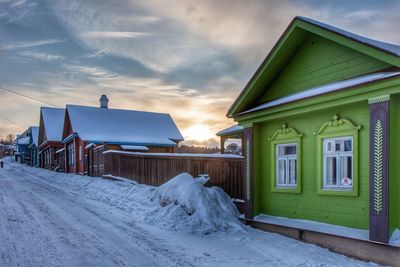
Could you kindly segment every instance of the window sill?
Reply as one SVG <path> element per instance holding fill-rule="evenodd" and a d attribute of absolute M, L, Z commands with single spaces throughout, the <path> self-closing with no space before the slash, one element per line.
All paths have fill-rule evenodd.
<path fill-rule="evenodd" d="M 280 186 L 282 187 L 273 187 L 271 190 L 271 192 L 280 193 L 285 193 L 300 194 L 301 192 L 301 188 L 298 186 L 292 187 L 288 186 L 286 187 Z"/>
<path fill-rule="evenodd" d="M 358 192 L 354 190 L 354 188 L 350 189 L 352 190 L 339 189 L 329 188 L 325 188 L 323 189 L 319 189 L 317 193 L 320 195 L 326 195 L 343 196 L 358 196 Z"/>

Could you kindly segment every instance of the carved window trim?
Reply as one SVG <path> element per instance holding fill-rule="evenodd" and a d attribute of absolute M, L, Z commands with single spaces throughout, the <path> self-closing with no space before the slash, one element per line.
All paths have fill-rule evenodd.
<path fill-rule="evenodd" d="M 271 192 L 282 193 L 301 193 L 302 187 L 302 170 L 301 166 L 302 150 L 301 142 L 304 135 L 300 133 L 295 129 L 290 127 L 285 123 L 284 123 L 281 128 L 274 133 L 268 140 L 271 144 Z M 296 144 L 296 160 L 296 186 L 278 186 L 276 177 L 277 167 L 276 160 L 277 162 L 276 148 L 277 150 L 278 145 L 284 145 L 287 144 Z"/>
<path fill-rule="evenodd" d="M 314 134 L 316 137 L 316 174 L 317 194 L 324 195 L 354 196 L 358 196 L 359 186 L 359 130 L 362 128 L 361 125 L 357 125 L 348 119 L 340 118 L 339 115 L 335 114 L 332 120 L 325 122 Z M 323 173 L 323 162 L 324 158 L 323 145 L 324 139 L 339 138 L 342 137 L 352 137 L 353 143 L 353 177 L 352 181 L 353 185 L 352 190 L 343 190 L 339 188 L 324 188 L 323 183 L 324 176 Z"/>

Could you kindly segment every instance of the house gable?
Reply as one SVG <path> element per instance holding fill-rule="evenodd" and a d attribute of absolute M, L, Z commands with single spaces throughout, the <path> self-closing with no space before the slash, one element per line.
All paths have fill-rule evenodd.
<path fill-rule="evenodd" d="M 267 89 L 265 87 L 265 92 L 258 102 L 258 104 L 314 87 L 359 76 L 391 67 L 389 64 L 337 43 L 313 34 L 309 34 L 300 48 L 293 56 Z"/>
<path fill-rule="evenodd" d="M 43 116 L 41 111 L 40 117 L 39 128 L 39 137 L 38 144 L 39 146 L 45 142 L 47 141 L 47 139 L 45 127 L 43 120 Z"/>
<path fill-rule="evenodd" d="M 68 110 L 69 109 L 66 109 L 64 123 L 63 129 L 62 140 L 63 140 L 73 133 L 72 125 L 71 124 L 69 115 Z"/>
<path fill-rule="evenodd" d="M 238 114 L 253 107 L 263 101 L 285 95 L 293 91 L 305 89 L 310 84 L 319 85 L 326 81 L 333 81 L 343 79 L 342 77 L 353 77 L 389 67 L 400 67 L 400 47 L 362 37 L 328 25 L 305 18 L 296 17 L 290 24 L 256 72 L 230 108 L 227 117 L 233 117 Z M 310 80 L 303 80 L 293 88 L 287 88 L 291 81 L 283 81 L 284 73 L 291 74 L 293 79 L 303 79 L 307 77 L 295 77 L 304 74 L 300 71 L 308 71 L 302 68 L 302 64 L 306 63 L 309 69 L 312 65 L 311 71 L 323 67 L 319 64 L 324 64 L 323 60 L 334 59 L 333 64 L 344 72 L 335 73 L 335 66 L 331 66 L 326 70 L 322 69 Z M 327 74 L 333 70 L 333 75 L 329 77 L 323 77 L 324 70 Z M 270 97 L 267 93 L 272 87 L 276 88 Z M 311 47 L 307 47 L 312 45 L 319 48 L 314 51 Z M 324 49 L 328 49 L 330 53 L 324 53 Z M 335 46 L 340 49 L 335 52 Z M 353 70 L 353 63 L 357 68 Z M 346 58 L 352 62 L 346 62 Z M 334 58 L 339 54 L 339 58 Z"/>

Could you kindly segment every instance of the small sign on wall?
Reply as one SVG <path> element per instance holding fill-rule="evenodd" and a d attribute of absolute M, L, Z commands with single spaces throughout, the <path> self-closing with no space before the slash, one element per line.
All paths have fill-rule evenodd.
<path fill-rule="evenodd" d="M 344 186 L 352 186 L 352 179 L 350 178 L 345 177 L 345 179 L 344 177 L 341 181 L 341 184 Z"/>

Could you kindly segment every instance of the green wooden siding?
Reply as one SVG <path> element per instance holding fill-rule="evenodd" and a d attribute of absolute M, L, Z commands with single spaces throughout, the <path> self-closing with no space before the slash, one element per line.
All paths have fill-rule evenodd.
<path fill-rule="evenodd" d="M 364 102 L 335 108 L 313 113 L 304 114 L 300 117 L 293 117 L 277 120 L 255 125 L 255 184 L 255 212 L 287 217 L 312 220 L 368 230 L 369 181 L 369 108 L 367 102 Z M 316 167 L 316 138 L 312 133 L 321 127 L 326 121 L 330 120 L 336 112 L 343 118 L 349 119 L 356 124 L 363 125 L 359 133 L 359 196 L 345 196 L 323 195 L 317 194 Z M 302 155 L 298 155 L 302 160 L 302 192 L 298 194 L 279 193 L 271 191 L 271 163 L 271 143 L 267 140 L 282 126 L 283 121 L 305 135 L 302 139 Z"/>
<path fill-rule="evenodd" d="M 309 36 L 297 52 L 282 70 L 280 74 L 273 82 L 259 102 L 260 103 L 317 86 L 358 76 L 375 71 L 384 69 L 390 66 L 388 64 L 370 57 L 332 41 L 319 37 L 313 34 L 309 34 Z"/>
<path fill-rule="evenodd" d="M 400 95 L 392 95 L 390 102 L 390 125 L 389 162 L 389 225 L 390 233 L 394 231 L 396 228 L 400 228 L 400 169 L 399 165 L 400 155 L 400 126 L 399 122 L 400 114 Z"/>

